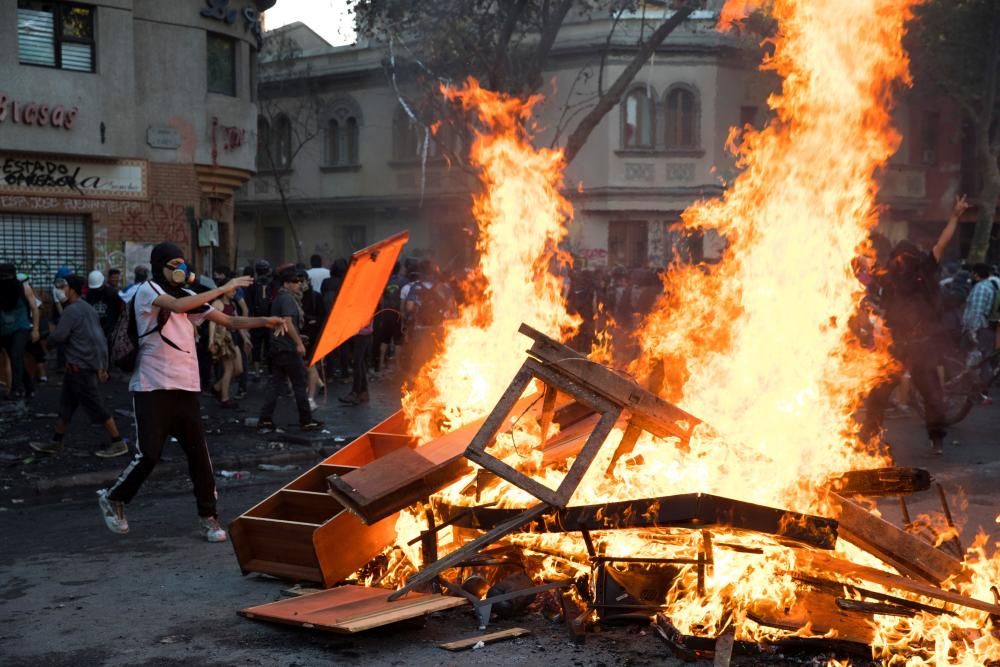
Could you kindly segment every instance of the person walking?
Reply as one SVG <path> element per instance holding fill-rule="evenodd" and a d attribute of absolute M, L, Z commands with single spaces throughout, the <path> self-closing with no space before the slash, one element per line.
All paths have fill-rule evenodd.
<path fill-rule="evenodd" d="M 977 353 L 980 361 L 993 353 L 995 347 L 996 335 L 991 325 L 990 320 L 1000 288 L 997 278 L 993 276 L 989 265 L 977 262 L 972 268 L 974 284 L 967 298 L 962 317 L 962 331 L 969 348 Z M 980 380 L 985 388 L 992 375 L 991 364 L 984 364 L 980 371 Z M 984 389 L 980 397 L 983 404 L 991 404 L 992 400 Z"/>
<path fill-rule="evenodd" d="M 132 307 L 139 338 L 136 365 L 129 386 L 132 395 L 136 430 L 135 455 L 111 487 L 98 492 L 100 510 L 106 526 L 114 533 L 123 534 L 130 530 L 124 510 L 158 462 L 168 436 L 176 437 L 187 459 L 195 496 L 201 534 L 210 542 L 224 542 L 228 537 L 218 521 L 214 474 L 200 414 L 199 395 L 201 390 L 195 346 L 195 329 L 204 319 L 232 329 L 270 328 L 278 331 L 284 328 L 283 319 L 275 317 L 231 317 L 207 305 L 222 295 L 253 283 L 250 277 L 235 278 L 222 287 L 196 294 L 185 288 L 191 274 L 181 249 L 172 242 L 163 242 L 153 247 L 150 260 L 152 280 L 142 284 L 136 292 Z"/>
<path fill-rule="evenodd" d="M 304 314 L 297 298 L 301 295 L 303 284 L 309 278 L 300 278 L 297 270 L 293 265 L 280 272 L 278 278 L 279 289 L 271 306 L 271 315 L 285 322 L 288 335 L 275 337 L 269 341 L 271 378 L 260 414 L 257 428 L 259 433 L 270 433 L 276 430 L 273 418 L 279 393 L 290 381 L 297 407 L 300 428 L 305 431 L 319 430 L 323 424 L 313 418 L 307 395 L 307 373 L 303 357 L 307 351 L 300 333 L 304 322 Z"/>
<path fill-rule="evenodd" d="M 37 342 L 40 338 L 40 315 L 36 305 L 34 292 L 18 278 L 15 264 L 0 264 L 0 349 L 4 350 L 9 358 L 10 370 L 7 398 L 14 399 L 30 398 L 34 390 L 30 376 L 24 371 L 25 352 L 29 343 Z"/>
<path fill-rule="evenodd" d="M 330 270 L 322 266 L 322 257 L 318 254 L 313 254 L 310 258 L 310 267 L 307 272 L 311 288 L 315 293 L 320 294 L 322 289 L 322 285 L 325 280 L 331 277 Z"/>
<path fill-rule="evenodd" d="M 37 452 L 51 456 L 63 452 L 65 434 L 78 407 L 82 406 L 94 423 L 101 423 L 111 439 L 110 445 L 94 453 L 99 457 L 109 458 L 127 454 L 128 448 L 120 434 L 115 421 L 100 396 L 98 382 L 106 382 L 108 378 L 108 345 L 95 310 L 82 296 L 85 281 L 82 276 L 70 275 L 65 278 L 65 305 L 58 324 L 49 335 L 49 342 L 65 347 L 65 369 L 59 404 L 58 415 L 51 441 L 47 443 L 31 443 L 30 447 Z"/>
<path fill-rule="evenodd" d="M 238 403 L 230 398 L 230 390 L 233 379 L 243 375 L 243 360 L 234 338 L 234 332 L 223 326 L 210 321 L 208 325 L 208 350 L 214 362 L 222 367 L 222 377 L 213 384 L 213 393 L 223 408 L 232 409 L 238 407 Z M 226 293 L 212 303 L 212 307 L 231 317 L 236 315 L 235 294 Z"/>

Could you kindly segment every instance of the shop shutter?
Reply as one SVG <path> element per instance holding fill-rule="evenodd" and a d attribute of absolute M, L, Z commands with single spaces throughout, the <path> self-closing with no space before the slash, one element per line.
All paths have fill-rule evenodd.
<path fill-rule="evenodd" d="M 0 262 L 15 264 L 18 270 L 32 276 L 34 285 L 48 285 L 60 266 L 67 265 L 77 274 L 85 275 L 92 268 L 88 258 L 87 219 L 83 216 L 49 215 L 32 215 L 0 213 Z"/>

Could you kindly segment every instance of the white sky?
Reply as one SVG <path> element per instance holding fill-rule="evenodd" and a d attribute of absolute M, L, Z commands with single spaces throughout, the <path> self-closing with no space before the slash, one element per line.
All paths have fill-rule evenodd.
<path fill-rule="evenodd" d="M 349 0 L 278 0 L 274 7 L 264 13 L 265 26 L 268 31 L 296 21 L 301 21 L 333 45 L 352 44 L 355 40 L 353 16 L 348 10 Z"/>

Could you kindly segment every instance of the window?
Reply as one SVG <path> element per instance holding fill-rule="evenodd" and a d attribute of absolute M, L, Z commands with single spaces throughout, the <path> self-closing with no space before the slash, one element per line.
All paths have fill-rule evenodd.
<path fill-rule="evenodd" d="M 94 8 L 64 3 L 29 0 L 19 0 L 17 12 L 18 44 L 19 63 L 29 65 L 35 65 L 84 72 L 94 72 Z"/>
<path fill-rule="evenodd" d="M 291 123 L 288 116 L 284 114 L 280 114 L 275 118 L 273 128 L 271 128 L 271 156 L 274 162 L 273 169 L 291 169 L 292 135 Z"/>
<path fill-rule="evenodd" d="M 359 125 L 357 111 L 349 104 L 335 106 L 327 125 L 327 147 L 326 161 L 329 166 L 357 165 L 359 161 Z"/>
<path fill-rule="evenodd" d="M 654 108 L 653 101 L 647 93 L 646 88 L 637 88 L 628 94 L 623 104 L 622 111 L 622 148 L 653 148 L 653 128 Z"/>
<path fill-rule="evenodd" d="M 236 40 L 224 35 L 207 32 L 207 70 L 208 92 L 236 97 Z"/>
<path fill-rule="evenodd" d="M 269 143 L 271 139 L 270 126 L 266 118 L 262 116 L 258 116 L 257 123 L 257 141 L 256 166 L 258 171 L 271 169 L 270 158 L 268 154 Z"/>
<path fill-rule="evenodd" d="M 393 155 L 395 160 L 406 161 L 419 160 L 421 157 L 423 141 L 423 133 L 417 123 L 407 115 L 404 109 L 399 108 L 394 119 L 393 130 Z"/>
<path fill-rule="evenodd" d="M 627 220 L 611 220 L 608 227 L 608 263 L 613 266 L 622 266 L 626 268 L 636 268 L 645 266 L 648 259 L 648 225 L 647 221 Z"/>
<path fill-rule="evenodd" d="M 695 91 L 687 87 L 675 86 L 668 91 L 666 99 L 665 145 L 667 149 L 675 149 L 696 148 L 700 142 L 698 123 L 699 110 Z"/>

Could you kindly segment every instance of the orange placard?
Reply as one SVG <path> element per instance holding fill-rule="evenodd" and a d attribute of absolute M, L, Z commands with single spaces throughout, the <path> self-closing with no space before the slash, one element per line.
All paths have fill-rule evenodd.
<path fill-rule="evenodd" d="M 327 319 L 319 341 L 315 348 L 310 365 L 314 365 L 328 354 L 371 322 L 381 296 L 392 273 L 392 269 L 409 237 L 408 231 L 404 231 L 359 251 L 352 255 L 343 283 Z"/>

